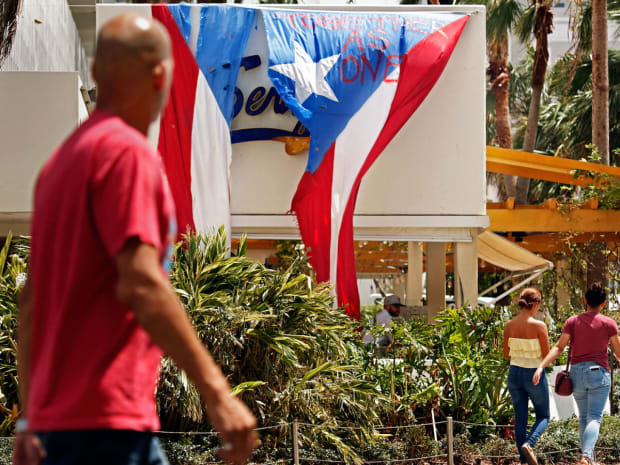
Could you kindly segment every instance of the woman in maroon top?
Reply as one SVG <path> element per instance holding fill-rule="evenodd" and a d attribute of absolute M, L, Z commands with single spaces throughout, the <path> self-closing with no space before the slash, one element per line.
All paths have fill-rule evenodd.
<path fill-rule="evenodd" d="M 598 438 L 603 409 L 610 392 L 611 384 L 607 351 L 610 341 L 616 355 L 620 360 L 620 343 L 616 321 L 599 313 L 606 303 L 606 294 L 601 284 L 597 282 L 588 289 L 585 296 L 586 312 L 570 317 L 565 323 L 560 339 L 540 364 L 533 377 L 533 384 L 538 384 L 545 367 L 555 360 L 562 352 L 567 344 L 571 343 L 571 362 L 570 377 L 573 387 L 573 394 L 577 404 L 580 421 L 579 425 L 582 454 L 580 465 L 591 465 L 593 461 L 593 452 Z"/>

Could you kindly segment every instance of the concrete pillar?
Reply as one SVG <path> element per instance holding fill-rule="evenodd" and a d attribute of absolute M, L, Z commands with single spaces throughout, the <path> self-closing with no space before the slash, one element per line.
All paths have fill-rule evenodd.
<path fill-rule="evenodd" d="M 474 307 L 477 305 L 478 289 L 477 233 L 475 231 L 472 235 L 472 242 L 468 243 L 464 242 L 459 242 L 455 243 L 454 252 L 454 286 L 455 302 L 458 308 L 467 305 Z"/>
<path fill-rule="evenodd" d="M 422 306 L 423 288 L 423 258 L 422 243 L 409 241 L 408 244 L 408 267 L 406 291 L 406 306 Z"/>
<path fill-rule="evenodd" d="M 401 274 L 396 274 L 393 279 L 393 293 L 399 297 L 403 303 L 404 297 L 406 290 L 406 277 Z"/>
<path fill-rule="evenodd" d="M 446 265 L 445 261 L 446 255 L 446 244 L 441 242 L 430 242 L 426 244 L 427 257 L 426 276 L 427 306 L 428 310 L 427 317 L 429 323 L 435 323 L 434 317 L 445 308 L 446 270 Z"/>

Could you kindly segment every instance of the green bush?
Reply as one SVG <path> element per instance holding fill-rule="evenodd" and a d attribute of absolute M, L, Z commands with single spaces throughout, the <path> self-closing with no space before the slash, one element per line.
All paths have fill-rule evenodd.
<path fill-rule="evenodd" d="M 17 299 L 21 288 L 25 282 L 27 269 L 28 244 L 26 240 L 22 238 L 15 240 L 9 235 L 0 251 L 0 436 L 9 434 L 13 429 L 13 422 L 17 415 L 18 411 L 17 349 Z"/>
<path fill-rule="evenodd" d="M 369 329 L 376 335 L 389 331 L 394 339 L 393 347 L 379 355 L 372 344 L 362 345 L 358 323 L 350 321 L 334 304 L 329 288 L 315 283 L 302 248 L 292 249 L 286 259 L 287 269 L 271 270 L 245 257 L 245 241 L 241 241 L 233 256 L 229 256 L 222 230 L 216 235 L 191 237 L 177 247 L 170 279 L 202 340 L 221 365 L 235 391 L 257 415 L 261 426 L 283 425 L 278 428 L 261 431 L 262 445 L 251 458 L 256 464 L 291 458 L 290 421 L 300 421 L 299 438 L 302 457 L 325 460 L 370 461 L 397 460 L 445 453 L 446 440 L 445 424 L 438 427 L 438 443 L 429 427 L 420 424 L 449 417 L 468 422 L 505 424 L 512 420 L 512 408 L 505 384 L 508 365 L 501 351 L 503 324 L 510 316 L 507 310 L 482 308 L 467 310 L 449 309 L 438 316 L 439 323 L 431 326 L 420 320 L 394 322 L 391 328 L 376 327 Z M 12 429 L 13 406 L 17 403 L 17 380 L 15 374 L 16 299 L 27 267 L 27 243 L 9 238 L 0 254 L 0 358 L 1 390 L 6 396 L 0 405 L 7 433 Z M 209 431 L 204 409 L 196 389 L 169 359 L 163 360 L 157 398 L 163 429 L 181 431 Z M 516 454 L 509 428 L 477 427 L 456 423 L 456 452 L 465 457 Z M 216 461 L 217 436 L 161 436 L 172 465 L 198 464 Z M 574 421 L 552 423 L 538 445 L 542 453 L 578 447 L 578 426 Z M 605 417 L 601 431 L 599 458 L 606 462 L 620 461 L 620 417 Z M 9 463 L 11 440 L 0 440 L 0 464 Z M 574 460 L 575 453 L 545 456 L 544 461 Z"/>
<path fill-rule="evenodd" d="M 241 241 L 235 255 L 227 257 L 226 240 L 221 229 L 217 235 L 188 237 L 184 243 L 178 245 L 171 274 L 171 280 L 200 337 L 221 366 L 236 393 L 249 405 L 263 426 L 297 421 L 321 426 L 300 429 L 300 440 L 307 448 L 333 450 L 343 457 L 356 461 L 360 442 L 372 443 L 375 437 L 374 426 L 380 424 L 379 409 L 387 400 L 365 376 L 362 368 L 356 323 L 350 321 L 341 309 L 336 308 L 328 286 L 315 284 L 310 276 L 303 272 L 308 269 L 306 256 L 299 249 L 286 270 L 271 270 L 245 257 L 245 240 Z M 157 398 L 163 425 L 167 429 L 179 430 L 208 428 L 198 394 L 180 370 L 169 360 L 164 360 Z M 337 430 L 328 427 L 364 425 L 360 430 Z M 274 443 L 282 439 L 276 435 L 269 439 Z"/>
<path fill-rule="evenodd" d="M 417 421 L 430 422 L 432 418 L 431 411 L 440 421 L 449 415 L 458 420 L 481 423 L 504 423 L 512 417 L 512 407 L 506 384 L 508 361 L 503 357 L 502 344 L 504 322 L 511 316 L 505 309 L 479 308 L 471 309 L 447 309 L 438 316 L 439 324 L 430 325 L 418 319 L 407 321 L 396 320 L 389 329 L 377 326 L 371 330 L 376 337 L 384 332 L 390 331 L 394 341 L 392 349 L 376 358 L 373 345 L 367 346 L 364 361 L 366 376 L 379 386 L 382 393 L 390 399 L 387 411 L 382 412 L 383 422 L 388 425 L 401 425 Z"/>

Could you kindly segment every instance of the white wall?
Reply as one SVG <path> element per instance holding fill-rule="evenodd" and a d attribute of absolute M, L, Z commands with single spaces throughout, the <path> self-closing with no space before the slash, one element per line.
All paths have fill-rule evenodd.
<path fill-rule="evenodd" d="M 66 0 L 24 0 L 18 20 L 17 32 L 11 53 L 0 67 L 0 71 L 78 71 L 88 89 L 92 88 L 92 83 L 85 54 L 82 48 L 78 32 L 69 7 Z"/>
<path fill-rule="evenodd" d="M 54 150 L 78 124 L 79 114 L 78 74 L 74 72 L 0 72 L 0 142 L 0 214 L 7 212 L 30 212 L 33 186 L 41 166 Z M 0 216 L 0 236 L 5 232 L 2 223 L 8 219 Z"/>

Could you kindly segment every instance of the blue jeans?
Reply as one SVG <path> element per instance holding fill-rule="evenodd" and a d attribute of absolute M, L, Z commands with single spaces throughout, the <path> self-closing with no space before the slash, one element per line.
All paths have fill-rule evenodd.
<path fill-rule="evenodd" d="M 593 460 L 593 451 L 597 441 L 599 433 L 603 410 L 611 388 L 611 376 L 607 370 L 595 362 L 582 362 L 571 366 L 570 371 L 570 377 L 573 387 L 573 395 L 577 403 L 579 415 L 579 429 L 582 454 Z"/>
<path fill-rule="evenodd" d="M 528 443 L 533 449 L 541 435 L 545 430 L 548 424 L 550 416 L 548 382 L 546 376 L 542 376 L 538 385 L 534 387 L 532 379 L 536 369 L 524 368 L 511 365 L 509 369 L 508 380 L 508 387 L 513 403 L 515 414 L 515 438 L 521 464 L 528 463 L 521 451 L 522 444 Z M 531 429 L 529 435 L 527 434 L 528 416 L 528 399 L 531 399 L 535 409 L 536 420 Z"/>
<path fill-rule="evenodd" d="M 168 465 L 168 462 L 161 448 L 157 437 L 152 433 L 122 430 L 85 430 L 81 431 L 63 431 L 43 433 L 37 433 L 46 452 L 46 456 L 42 465 Z"/>

